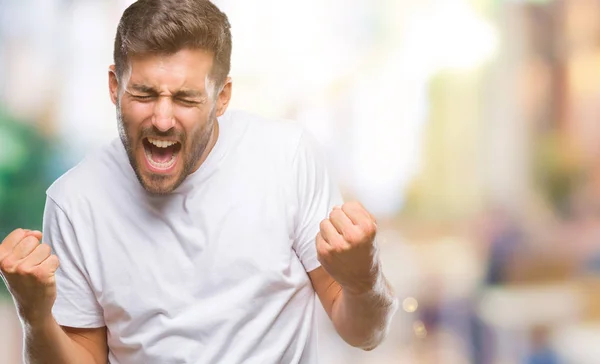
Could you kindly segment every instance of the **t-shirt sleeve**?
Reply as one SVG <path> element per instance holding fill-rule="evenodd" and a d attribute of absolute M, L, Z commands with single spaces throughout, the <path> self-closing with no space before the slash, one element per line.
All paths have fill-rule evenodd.
<path fill-rule="evenodd" d="M 91 287 L 89 277 L 83 262 L 82 252 L 73 227 L 67 215 L 56 203 L 52 198 L 48 197 L 44 211 L 43 232 L 43 240 L 52 247 L 53 253 L 59 258 L 60 266 L 56 273 L 57 297 L 53 309 L 53 315 L 59 325 L 80 328 L 95 328 L 105 326 L 102 310 Z"/>
<path fill-rule="evenodd" d="M 323 219 L 327 218 L 333 207 L 343 203 L 339 189 L 328 172 L 324 157 L 318 145 L 312 136 L 303 131 L 294 159 L 293 164 L 298 200 L 298 210 L 295 231 L 294 248 L 307 273 L 321 266 L 317 258 L 315 242 L 316 236 L 320 229 L 320 224 Z"/>

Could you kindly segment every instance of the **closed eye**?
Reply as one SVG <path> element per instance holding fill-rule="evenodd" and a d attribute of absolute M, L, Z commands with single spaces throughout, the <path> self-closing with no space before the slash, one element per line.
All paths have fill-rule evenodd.
<path fill-rule="evenodd" d="M 194 106 L 198 106 L 202 104 L 204 102 L 200 101 L 192 100 L 177 98 L 176 101 L 185 106 L 193 107 Z"/>

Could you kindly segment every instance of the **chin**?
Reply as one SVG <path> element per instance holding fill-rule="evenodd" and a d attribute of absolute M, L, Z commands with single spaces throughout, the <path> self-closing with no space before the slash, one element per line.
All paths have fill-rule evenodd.
<path fill-rule="evenodd" d="M 147 151 L 141 149 L 141 153 L 138 153 L 136 173 L 139 181 L 143 188 L 150 194 L 163 195 L 171 193 L 180 185 L 183 180 L 183 163 L 181 155 L 177 156 L 171 165 L 163 166 L 167 168 L 161 168 L 152 163 L 148 156 Z"/>
<path fill-rule="evenodd" d="M 140 178 L 140 182 L 142 186 L 148 193 L 158 195 L 164 195 L 172 193 L 176 189 L 180 183 L 178 183 L 178 179 L 166 179 L 162 176 L 158 177 L 151 175 L 145 175 Z"/>

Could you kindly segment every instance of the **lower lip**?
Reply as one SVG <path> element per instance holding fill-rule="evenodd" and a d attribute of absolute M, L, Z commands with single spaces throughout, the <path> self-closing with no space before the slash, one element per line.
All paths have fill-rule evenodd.
<path fill-rule="evenodd" d="M 147 154 L 144 146 L 142 146 L 142 151 L 144 158 L 145 164 L 148 170 L 149 170 L 153 173 L 158 174 L 168 174 L 172 173 L 175 169 L 178 163 L 180 156 L 180 154 L 181 150 L 178 151 L 174 161 L 172 165 L 169 167 L 165 169 L 159 168 L 153 165 L 149 160 L 150 157 Z"/>

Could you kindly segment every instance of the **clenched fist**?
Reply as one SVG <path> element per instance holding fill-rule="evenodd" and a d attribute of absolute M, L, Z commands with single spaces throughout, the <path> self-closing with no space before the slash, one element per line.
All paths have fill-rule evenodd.
<path fill-rule="evenodd" d="M 377 229 L 376 221 L 366 209 L 358 202 L 349 202 L 340 207 L 335 207 L 331 212 L 328 219 L 323 220 L 320 225 L 320 230 L 316 238 L 316 244 L 319 261 L 327 272 L 347 291 L 354 294 L 360 294 L 372 291 L 379 279 L 380 269 L 378 251 L 375 241 Z"/>
<path fill-rule="evenodd" d="M 8 235 L 0 245 L 0 274 L 6 282 L 8 288 L 13 297 L 20 317 L 27 322 L 51 316 L 51 310 L 56 298 L 55 273 L 59 265 L 57 256 L 51 255 L 51 246 L 39 243 L 42 238 L 41 232 L 18 229 Z"/>

